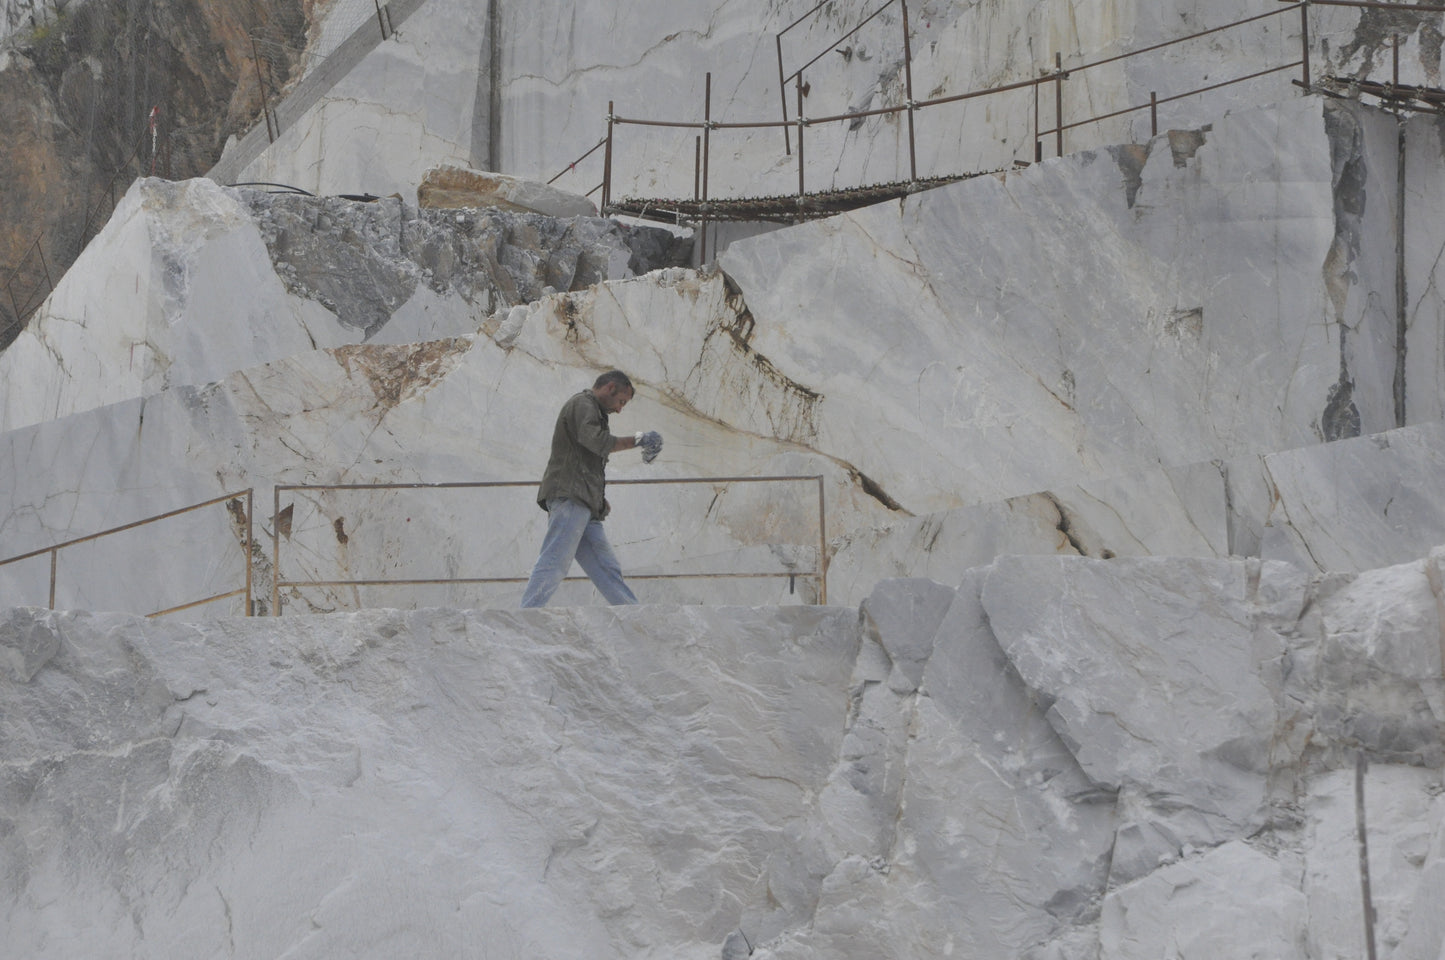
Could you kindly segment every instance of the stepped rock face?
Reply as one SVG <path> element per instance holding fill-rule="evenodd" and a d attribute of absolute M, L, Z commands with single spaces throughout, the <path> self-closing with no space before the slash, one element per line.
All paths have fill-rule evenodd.
<path fill-rule="evenodd" d="M 736 243 L 719 262 L 744 293 L 756 325 L 752 345 L 784 375 L 820 393 L 818 445 L 858 450 L 852 461 L 903 506 L 919 513 L 1150 469 L 1264 453 L 1396 426 L 1397 314 L 1395 307 L 1396 131 L 1393 119 L 1368 109 L 1313 100 L 1231 115 L 1193 138 L 1159 137 L 1141 150 L 1118 148 L 1048 162 L 1002 179 L 985 178 Z M 1445 382 L 1436 359 L 1443 314 L 1428 277 L 1416 274 L 1407 284 L 1414 323 L 1403 350 L 1418 347 L 1427 358 L 1404 388 L 1409 421 L 1435 420 Z M 1416 242 L 1438 251 L 1442 240 L 1412 208 Z M 1416 150 L 1438 152 L 1438 138 L 1418 136 Z"/>
<path fill-rule="evenodd" d="M 1365 107 L 1301 101 L 1227 117 L 1192 137 L 1160 137 L 1145 149 L 1092 152 L 737 243 L 722 259 L 726 275 L 669 269 L 564 294 L 544 292 L 656 263 L 670 238 L 594 220 L 564 220 L 236 193 L 204 183 L 137 185 L 89 267 L 68 279 L 43 320 L 7 353 L 7 421 L 32 425 L 5 436 L 0 461 L 17 480 L 2 526 L 8 556 L 237 490 L 289 483 L 535 480 L 558 403 L 607 368 L 624 366 L 642 387 L 618 429 L 660 429 L 669 444 L 651 471 L 619 457 L 619 478 L 822 475 L 837 601 L 859 602 L 879 577 L 928 573 L 947 582 L 1004 552 L 1279 557 L 1321 570 L 1364 570 L 1416 556 L 1445 535 L 1434 501 L 1408 492 L 1439 469 L 1440 301 L 1427 264 L 1407 262 L 1406 408 L 1424 407 L 1419 429 L 1339 446 L 1319 442 L 1387 429 L 1395 419 L 1395 122 Z M 655 489 L 612 518 L 630 570 L 771 573 L 774 582 L 658 589 L 653 598 L 754 602 L 815 598 L 817 564 L 817 514 L 803 488 L 733 488 L 720 514 L 698 489 Z M 529 567 L 539 516 L 521 490 L 514 505 L 423 499 L 307 502 L 308 520 L 292 527 L 312 580 L 400 577 L 437 578 L 432 536 L 451 576 L 518 576 Z M 61 604 L 158 610 L 180 601 L 81 559 L 61 588 Z M 281 601 L 321 612 L 368 603 L 511 602 L 503 587 L 491 593 L 324 591 Z M 1434 189 L 1423 183 L 1406 236 L 1437 249 Z M 235 563 L 202 568 L 175 557 L 177 582 L 201 578 L 202 597 L 235 580 Z M 39 559 L 21 577 L 30 602 L 43 602 L 48 575 Z M 1406 127 L 1407 162 L 1423 164 L 1430 128 Z M 239 534 L 224 514 L 215 524 L 219 545 L 233 551 Z M 1319 484 L 1353 484 L 1357 496 L 1322 501 Z M 408 346 L 378 345 L 446 334 L 453 338 Z M 185 383 L 197 388 L 124 401 Z M 40 423 L 91 407 L 94 415 Z"/>
<path fill-rule="evenodd" d="M 9 609 L 0 618 L 0 715 L 6 749 L 0 804 L 4 913 L 10 948 L 33 957 L 183 949 L 196 954 L 387 957 L 399 942 L 424 952 L 464 952 L 483 938 L 496 956 L 847 958 L 969 956 L 1144 958 L 1166 954 L 1295 958 L 1360 954 L 1364 938 L 1355 829 L 1355 757 L 1369 761 L 1363 787 L 1381 958 L 1432 960 L 1443 946 L 1437 887 L 1445 870 L 1441 598 L 1445 553 L 1352 577 L 1310 578 L 1288 563 L 1011 557 L 971 572 L 957 589 L 921 579 L 881 583 L 860 609 L 641 608 L 505 612 L 395 611 L 188 626 L 119 616 Z"/>
<path fill-rule="evenodd" d="M 180 182 L 137 180 L 106 228 L 81 258 L 82 268 L 64 282 L 16 343 L 0 357 L 4 404 L 0 427 L 11 429 L 174 386 L 208 383 L 236 370 L 312 349 L 359 342 L 408 343 L 474 332 L 489 314 L 544 296 L 683 262 L 688 251 L 660 228 L 627 228 L 596 218 L 561 219 L 499 211 L 420 210 L 396 199 L 369 203 L 224 189 L 205 179 Z"/>

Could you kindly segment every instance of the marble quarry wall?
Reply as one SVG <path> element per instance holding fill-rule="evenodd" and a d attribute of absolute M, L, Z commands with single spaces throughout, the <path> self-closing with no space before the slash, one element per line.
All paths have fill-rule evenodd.
<path fill-rule="evenodd" d="M 1433 500 L 1410 492 L 1438 467 L 1441 334 L 1435 180 L 1423 174 L 1440 130 L 1424 120 L 1404 126 L 1406 206 L 1399 205 L 1400 126 L 1373 108 L 1315 99 L 1233 114 L 1195 132 L 1166 134 L 1140 147 L 1087 152 L 736 243 L 714 271 L 648 268 L 676 256 L 670 234 L 597 221 L 228 192 L 207 182 L 141 182 L 36 323 L 0 359 L 6 391 L 0 461 L 14 479 L 0 527 L 7 557 L 251 486 L 261 491 L 258 595 L 271 610 L 273 484 L 534 480 L 559 400 L 613 365 L 628 368 L 641 388 L 618 428 L 662 430 L 670 446 L 652 469 L 619 456 L 617 478 L 822 475 L 834 602 L 858 603 L 879 578 L 927 573 L 947 582 L 1002 553 L 1281 557 L 1317 570 L 1361 570 L 1403 561 L 1445 538 Z M 519 576 L 529 567 L 539 517 L 522 490 L 512 500 L 307 496 L 280 547 L 291 557 L 282 580 Z M 771 582 L 646 584 L 650 599 L 755 602 L 816 600 L 818 564 L 817 513 L 802 488 L 732 488 L 719 512 L 710 486 L 636 491 L 611 522 L 633 572 L 769 572 Z M 142 570 L 77 555 L 59 605 L 155 611 L 235 581 L 237 528 L 224 514 L 206 528 L 226 553 L 202 566 L 170 558 L 162 597 Z M 285 600 L 300 610 L 511 601 L 504 586 L 460 593 L 455 589 L 302 591 Z M 42 604 L 48 569 L 40 559 L 0 572 Z M 1326 512 L 1315 494 L 1323 482 L 1355 489 Z M 1396 279 L 1404 266 L 1405 354 L 1399 353 Z M 1393 433 L 1402 396 L 1409 429 Z M 1401 209 L 1409 247 L 1397 256 Z"/>
<path fill-rule="evenodd" d="M 841 958 L 995 956 L 1064 960 L 1255 955 L 1287 960 L 1364 954 L 1357 816 L 1366 826 L 1377 954 L 1386 960 L 1435 960 L 1445 934 L 1438 907 L 1445 871 L 1442 641 L 1445 553 L 1423 559 L 1354 575 L 1309 575 L 1290 563 L 1251 560 L 1007 557 L 969 572 L 956 587 L 919 579 L 881 582 L 860 607 L 647 607 L 529 611 L 398 610 L 187 625 L 115 615 L 12 608 L 0 615 L 0 908 L 10 949 L 25 957 L 173 953 L 313 957 L 464 953 L 483 945 L 490 956 Z"/>
<path fill-rule="evenodd" d="M 574 5 L 555 2 L 464 4 L 456 0 L 397 0 L 401 21 L 396 37 L 328 69 L 345 79 L 288 123 L 274 146 L 257 142 L 222 161 L 216 175 L 227 180 L 276 180 L 321 193 L 369 191 L 411 197 L 424 170 L 439 164 L 473 165 L 545 180 L 560 173 L 605 135 L 608 102 L 620 117 L 702 121 L 710 72 L 713 120 L 768 123 L 782 118 L 778 33 L 802 18 L 781 40 L 783 73 L 790 75 L 807 63 L 805 113 L 815 117 L 900 105 L 907 99 L 900 5 L 862 0 L 839 0 L 807 17 L 812 1 L 734 0 L 707 10 L 676 4 L 629 4 L 595 24 Z M 1010 4 L 917 0 L 908 6 L 914 98 L 919 100 L 1013 83 L 1053 71 L 1056 53 L 1068 69 L 1268 13 L 1252 0 L 1141 2 L 1137 0 L 1042 0 Z M 1121 110 L 1299 61 L 1301 21 L 1294 11 L 1069 76 L 1062 105 L 1066 124 Z M 1034 127 L 1048 130 L 1057 122 L 1051 92 L 1036 112 L 1032 90 L 930 109 L 914 125 L 920 177 L 996 170 L 1035 159 Z M 1390 78 L 1392 44 L 1400 38 L 1402 82 L 1439 85 L 1441 14 L 1322 7 L 1311 10 L 1312 74 Z M 910 179 L 907 123 L 893 115 L 809 128 L 808 179 L 816 188 Z M 614 153 L 614 196 L 691 197 L 696 130 L 618 127 Z M 711 195 L 775 196 L 796 190 L 796 167 L 779 130 L 717 130 L 710 172 Z M 1294 97 L 1293 69 L 1161 106 L 1160 129 L 1199 127 L 1225 112 Z M 1143 110 L 1068 130 L 1065 151 L 1150 139 L 1150 112 Z M 580 194 L 602 183 L 601 151 L 560 181 Z M 789 115 L 796 116 L 796 90 L 786 92 Z M 1044 155 L 1056 152 L 1050 135 Z"/>

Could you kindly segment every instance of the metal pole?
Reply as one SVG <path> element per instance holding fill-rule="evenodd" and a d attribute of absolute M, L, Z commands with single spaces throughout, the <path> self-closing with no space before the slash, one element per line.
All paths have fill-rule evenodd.
<path fill-rule="evenodd" d="M 254 615 L 252 561 L 254 552 L 253 548 L 254 534 L 254 503 L 253 488 L 248 488 L 246 492 L 246 526 L 245 549 L 245 614 L 248 618 Z"/>
<path fill-rule="evenodd" d="M 1063 128 L 1062 105 L 1062 86 L 1063 74 L 1061 64 L 1061 53 L 1056 53 L 1056 69 L 1055 73 L 1056 101 L 1056 121 L 1057 125 L 1056 140 L 1056 147 L 1057 155 L 1061 157 L 1063 153 Z"/>
<path fill-rule="evenodd" d="M 699 135 L 695 140 L 694 188 L 694 201 L 700 200 L 700 181 L 701 159 L 701 138 Z"/>
<path fill-rule="evenodd" d="M 50 570 L 49 595 L 49 609 L 54 611 L 55 605 L 57 570 L 58 548 L 53 548 L 50 552 L 51 559 Z"/>
<path fill-rule="evenodd" d="M 709 71 L 705 76 L 705 120 L 702 137 L 703 143 L 702 190 L 702 199 L 705 203 L 708 199 L 709 179 L 710 144 L 711 118 L 711 74 Z"/>
<path fill-rule="evenodd" d="M 1151 90 L 1150 99 L 1151 137 L 1157 136 L 1158 132 L 1157 105 L 1157 92 Z"/>
<path fill-rule="evenodd" d="M 1300 5 L 1301 19 L 1303 87 L 1308 92 L 1311 88 L 1310 49 L 1308 0 L 1303 0 Z"/>
<path fill-rule="evenodd" d="M 273 486 L 273 515 L 272 519 L 273 529 L 272 535 L 273 545 L 273 568 L 272 575 L 273 585 L 272 596 L 273 602 L 272 615 L 278 618 L 281 614 L 280 597 L 279 593 L 280 567 L 279 547 L 280 543 L 279 523 L 280 507 L 280 496 L 279 487 Z"/>
<path fill-rule="evenodd" d="M 820 591 L 819 602 L 823 605 L 827 605 L 827 570 L 825 505 L 824 479 L 821 475 L 816 478 L 818 490 L 819 522 L 819 541 L 820 551 L 818 559 L 818 567 L 820 571 Z"/>
<path fill-rule="evenodd" d="M 711 72 L 705 74 L 705 119 L 702 138 L 702 199 L 704 214 L 701 225 L 702 233 L 699 261 L 699 266 L 704 266 L 707 261 L 707 232 L 710 221 L 706 215 L 709 186 L 710 141 L 711 121 Z"/>
<path fill-rule="evenodd" d="M 907 104 L 908 108 L 907 113 L 910 161 L 910 181 L 917 181 L 916 156 L 916 146 L 914 116 L 915 108 L 911 67 L 911 48 L 909 34 L 909 25 L 906 0 L 899 0 L 902 13 L 903 37 L 905 57 L 905 77 Z"/>
<path fill-rule="evenodd" d="M 1034 158 L 1035 162 L 1041 162 L 1043 149 L 1041 140 L 1040 119 L 1040 97 L 1039 92 L 1040 84 L 1036 81 L 1033 85 L 1034 103 L 1034 135 L 1035 145 Z"/>
<path fill-rule="evenodd" d="M 803 111 L 803 92 L 801 75 L 798 75 L 796 82 L 798 113 L 799 137 L 798 165 L 799 193 L 800 198 L 805 195 L 804 159 L 804 133 L 805 121 Z"/>
<path fill-rule="evenodd" d="M 1400 74 L 1399 67 L 1400 59 L 1399 54 L 1400 36 L 1396 33 L 1393 39 L 1392 50 L 1393 70 L 1392 74 L 1393 78 L 1393 86 L 1398 88 L 1400 81 Z"/>
<path fill-rule="evenodd" d="M 1407 355 L 1408 334 L 1406 258 L 1406 221 L 1407 129 L 1403 116 L 1397 111 L 1397 212 L 1396 235 L 1397 252 L 1396 259 L 1396 363 L 1393 387 L 1396 427 L 1407 425 L 1406 382 L 1405 359 Z"/>
<path fill-rule="evenodd" d="M 374 4 L 376 9 L 378 21 L 381 33 L 381 40 L 387 40 L 386 28 L 386 24 L 382 13 L 380 0 L 374 0 Z"/>
<path fill-rule="evenodd" d="M 783 56 L 781 46 L 781 32 L 774 37 L 776 41 L 780 89 L 780 96 L 782 103 L 782 118 L 784 122 L 783 128 L 785 136 L 785 154 L 791 156 L 790 136 L 787 125 L 788 117 L 787 113 L 786 84 L 784 76 Z"/>
<path fill-rule="evenodd" d="M 275 124 L 277 129 L 273 132 L 273 124 L 263 75 L 261 70 L 259 53 L 254 34 L 250 39 L 253 50 L 253 62 L 255 66 L 258 80 L 258 86 L 263 102 L 263 114 L 267 128 L 269 143 L 275 143 L 275 134 L 279 131 L 279 124 Z"/>
<path fill-rule="evenodd" d="M 1376 960 L 1375 925 L 1375 912 L 1373 907 L 1368 856 L 1365 809 L 1365 796 L 1364 791 L 1367 762 L 1363 751 L 1357 753 L 1356 764 L 1356 818 L 1359 864 L 1362 892 L 1367 954 L 1368 960 Z"/>
<path fill-rule="evenodd" d="M 602 197 L 602 212 L 605 216 L 607 210 L 610 205 L 613 151 L 614 101 L 608 101 L 606 146 L 604 153 L 604 171 Z"/>

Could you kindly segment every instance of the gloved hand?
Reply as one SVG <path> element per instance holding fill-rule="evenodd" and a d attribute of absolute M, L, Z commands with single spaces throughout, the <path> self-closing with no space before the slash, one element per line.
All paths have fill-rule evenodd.
<path fill-rule="evenodd" d="M 635 437 L 636 444 L 642 451 L 642 459 L 644 463 L 652 463 L 660 453 L 663 443 L 662 437 L 655 431 L 649 431 L 645 433 L 638 433 Z"/>

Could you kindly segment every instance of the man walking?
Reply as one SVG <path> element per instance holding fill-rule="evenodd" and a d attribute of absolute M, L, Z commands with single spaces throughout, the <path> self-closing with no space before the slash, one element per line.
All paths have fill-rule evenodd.
<path fill-rule="evenodd" d="M 651 463 L 661 450 L 662 438 L 654 431 L 627 437 L 613 436 L 609 431 L 609 415 L 619 413 L 635 393 L 630 379 L 618 369 L 600 375 L 590 390 L 584 390 L 565 401 L 554 427 L 550 457 L 538 493 L 537 502 L 548 514 L 548 525 L 539 557 L 532 571 L 521 602 L 523 608 L 544 606 L 564 579 L 575 558 L 609 604 L 636 604 L 637 599 L 624 581 L 618 561 L 601 526 L 611 507 L 605 499 L 605 466 L 611 453 L 636 447 L 641 448 L 644 462 Z"/>

